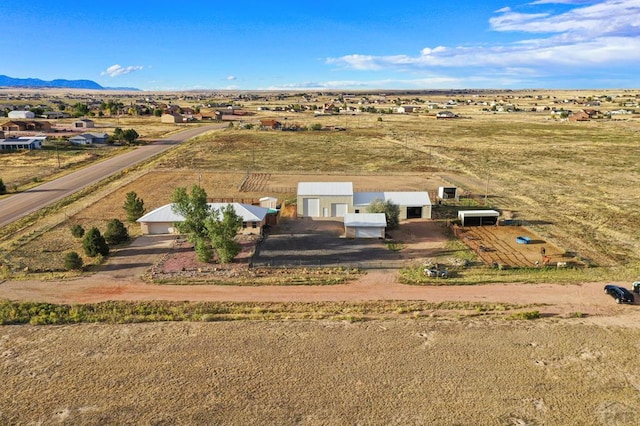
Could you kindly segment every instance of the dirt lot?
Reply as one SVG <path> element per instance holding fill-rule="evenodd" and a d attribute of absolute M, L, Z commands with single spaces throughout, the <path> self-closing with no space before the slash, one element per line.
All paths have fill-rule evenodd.
<path fill-rule="evenodd" d="M 509 267 L 529 267 L 549 265 L 557 266 L 558 262 L 563 262 L 570 266 L 576 266 L 581 264 L 572 256 L 552 243 L 543 239 L 527 228 L 520 226 L 480 226 L 476 227 L 455 228 L 455 234 L 469 247 L 475 252 L 479 259 L 488 265 L 496 264 Z M 530 238 L 529 244 L 518 244 L 516 238 L 521 236 Z"/>
<path fill-rule="evenodd" d="M 637 356 L 640 328 L 603 327 L 589 319 L 524 322 L 472 318 L 369 321 L 362 323 L 323 321 L 246 321 L 240 322 L 49 326 L 5 326 L 0 329 L 1 370 L 0 424 L 279 424 L 330 425 L 483 424 L 514 425 L 553 424 L 608 425 L 636 425 L 640 419 L 637 408 L 640 401 L 640 375 L 637 371 Z"/>

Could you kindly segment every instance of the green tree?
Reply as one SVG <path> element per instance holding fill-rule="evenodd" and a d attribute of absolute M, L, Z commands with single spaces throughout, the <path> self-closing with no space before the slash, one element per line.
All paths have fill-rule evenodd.
<path fill-rule="evenodd" d="M 109 248 L 104 238 L 96 227 L 92 227 L 85 235 L 83 239 L 83 248 L 86 255 L 90 257 L 95 257 L 99 255 L 106 256 L 109 252 Z"/>
<path fill-rule="evenodd" d="M 179 230 L 179 232 L 186 235 L 189 241 L 195 244 L 201 238 L 206 238 L 206 233 L 205 222 L 207 218 L 211 213 L 211 209 L 207 203 L 207 194 L 199 185 L 193 185 L 189 194 L 185 188 L 181 187 L 175 188 L 172 197 L 172 208 L 173 212 L 182 216 L 184 221 L 175 223 L 175 227 Z"/>
<path fill-rule="evenodd" d="M 388 229 L 394 229 L 398 227 L 399 223 L 400 207 L 389 200 L 385 201 L 379 199 L 374 199 L 371 203 L 367 208 L 368 213 L 384 213 L 386 220 Z"/>
<path fill-rule="evenodd" d="M 123 205 L 123 209 L 125 210 L 127 217 L 127 221 L 134 223 L 138 219 L 144 215 L 145 211 L 144 205 L 144 201 L 140 198 L 138 196 L 136 192 L 131 191 L 126 194 L 126 198 Z"/>
<path fill-rule="evenodd" d="M 81 238 L 84 236 L 85 232 L 84 228 L 79 224 L 75 224 L 69 229 L 71 230 L 71 234 L 76 238 Z"/>
<path fill-rule="evenodd" d="M 3 195 L 7 193 L 7 189 L 6 186 L 1 178 L 0 179 L 0 195 Z"/>
<path fill-rule="evenodd" d="M 128 129 L 123 132 L 123 138 L 128 144 L 132 144 L 134 142 L 139 138 L 139 134 L 133 129 Z"/>
<path fill-rule="evenodd" d="M 77 252 L 68 252 L 64 258 L 64 263 L 65 269 L 70 270 L 80 270 L 83 265 L 83 260 Z"/>
<path fill-rule="evenodd" d="M 195 246 L 195 250 L 197 257 L 198 261 L 208 263 L 212 261 L 214 254 L 209 242 L 206 238 L 201 237 L 196 241 Z"/>
<path fill-rule="evenodd" d="M 104 237 L 107 243 L 111 245 L 121 244 L 129 240 L 129 234 L 127 229 L 123 223 L 118 219 L 112 219 L 107 223 L 107 227 L 104 234 Z"/>
<path fill-rule="evenodd" d="M 86 104 L 82 103 L 77 103 L 73 105 L 73 111 L 72 115 L 75 117 L 79 117 L 88 115 L 89 113 L 89 108 Z"/>
<path fill-rule="evenodd" d="M 124 132 L 121 128 L 117 127 L 116 126 L 113 133 L 109 138 L 112 143 L 115 142 L 121 143 L 124 139 Z"/>
<path fill-rule="evenodd" d="M 243 221 L 242 217 L 237 214 L 232 204 L 229 204 L 219 210 L 214 209 L 205 222 L 207 233 L 213 247 L 218 257 L 219 263 L 228 263 L 234 259 L 241 251 L 241 245 L 234 239 L 241 228 Z"/>

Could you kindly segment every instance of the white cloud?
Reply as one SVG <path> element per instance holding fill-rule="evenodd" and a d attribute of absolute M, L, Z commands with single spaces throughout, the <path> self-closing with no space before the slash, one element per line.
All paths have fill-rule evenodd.
<path fill-rule="evenodd" d="M 539 69 L 543 67 L 573 67 L 577 69 L 635 63 L 640 63 L 640 0 L 602 0 L 598 1 L 572 0 L 537 0 L 535 4 L 561 3 L 576 6 L 562 13 L 518 13 L 507 7 L 500 9 L 489 21 L 493 30 L 503 32 L 514 31 L 540 35 L 534 38 L 523 38 L 516 42 L 500 45 L 441 46 L 432 48 L 426 47 L 417 55 L 398 55 L 380 56 L 355 54 L 334 58 L 327 58 L 326 63 L 354 70 L 375 70 L 396 69 L 404 71 L 422 71 L 436 67 L 493 67 L 503 70 L 511 68 Z"/>
<path fill-rule="evenodd" d="M 118 64 L 114 64 L 106 69 L 105 71 L 101 72 L 101 75 L 107 75 L 111 77 L 115 77 L 120 75 L 129 74 L 129 73 L 141 70 L 145 67 L 141 66 L 130 66 L 124 67 Z"/>
<path fill-rule="evenodd" d="M 233 81 L 237 79 L 235 76 L 231 75 L 230 75 L 226 77 L 226 80 L 231 81 Z"/>

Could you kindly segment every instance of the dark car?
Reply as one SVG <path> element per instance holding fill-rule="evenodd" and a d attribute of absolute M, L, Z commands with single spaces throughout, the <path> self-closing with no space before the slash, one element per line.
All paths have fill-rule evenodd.
<path fill-rule="evenodd" d="M 634 296 L 630 291 L 625 288 L 613 284 L 609 284 L 604 287 L 605 293 L 611 295 L 616 301 L 616 303 L 634 303 Z"/>

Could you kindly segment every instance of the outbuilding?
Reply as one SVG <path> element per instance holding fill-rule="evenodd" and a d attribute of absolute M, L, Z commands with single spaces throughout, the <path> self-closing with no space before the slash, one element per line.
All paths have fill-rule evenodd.
<path fill-rule="evenodd" d="M 169 234 L 178 233 L 174 223 L 184 221 L 184 217 L 174 212 L 172 208 L 173 204 L 167 204 L 152 211 L 146 214 L 136 221 L 140 223 L 142 233 L 146 235 L 151 234 Z M 208 206 L 212 209 L 220 210 L 230 204 L 238 215 L 242 217 L 243 222 L 240 234 L 251 234 L 260 235 L 266 222 L 266 217 L 270 209 L 252 205 L 237 203 L 208 203 Z"/>
<path fill-rule="evenodd" d="M 385 238 L 385 230 L 387 225 L 386 221 L 386 217 L 384 213 L 348 213 L 344 216 L 345 236 L 349 238 Z"/>
<path fill-rule="evenodd" d="M 35 114 L 33 112 L 29 111 L 21 111 L 17 110 L 15 111 L 10 111 L 8 114 L 8 118 L 23 119 L 31 119 L 35 118 Z"/>
<path fill-rule="evenodd" d="M 365 212 L 368 206 L 376 200 L 386 202 L 388 201 L 399 206 L 400 211 L 399 220 L 414 219 L 431 219 L 432 207 L 428 191 L 409 191 L 407 192 L 355 192 L 353 198 L 354 210 L 356 213 L 361 212 Z"/>
<path fill-rule="evenodd" d="M 349 207 L 353 201 L 353 184 L 350 182 L 301 182 L 298 184 L 297 199 L 297 212 L 298 216 L 307 217 L 344 217 L 349 211 Z"/>
<path fill-rule="evenodd" d="M 458 212 L 458 218 L 461 222 L 461 226 L 475 226 L 494 225 L 498 225 L 498 221 L 500 214 L 497 210 L 462 210 Z"/>
<path fill-rule="evenodd" d="M 438 198 L 442 200 L 451 199 L 459 200 L 458 199 L 458 191 L 456 187 L 442 187 L 442 186 L 438 188 Z"/>

